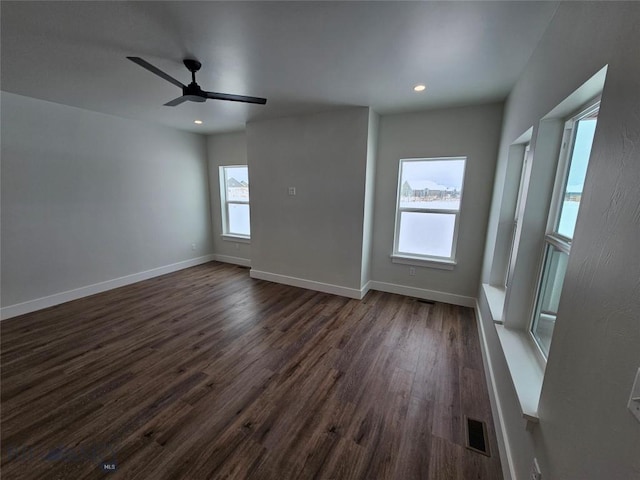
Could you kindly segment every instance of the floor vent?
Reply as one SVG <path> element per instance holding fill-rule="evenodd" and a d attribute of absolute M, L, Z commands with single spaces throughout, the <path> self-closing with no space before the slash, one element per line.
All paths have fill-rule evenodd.
<path fill-rule="evenodd" d="M 488 438 L 487 440 L 487 430 L 485 422 L 478 420 L 469 418 L 465 416 L 466 436 L 466 447 L 471 450 L 490 457 Z"/>
<path fill-rule="evenodd" d="M 418 298 L 417 302 L 432 305 L 434 305 L 434 302 L 429 300 L 419 299 Z"/>

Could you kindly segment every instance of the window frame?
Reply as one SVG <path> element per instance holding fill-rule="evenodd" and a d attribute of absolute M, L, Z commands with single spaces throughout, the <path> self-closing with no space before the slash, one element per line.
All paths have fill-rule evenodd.
<path fill-rule="evenodd" d="M 432 157 L 404 158 L 399 160 L 398 181 L 396 193 L 396 202 L 393 247 L 391 258 L 393 263 L 432 267 L 433 268 L 446 269 L 451 270 L 457 263 L 456 257 L 458 236 L 460 221 L 460 217 L 464 192 L 464 184 L 468 156 L 453 156 L 451 157 Z M 464 161 L 460 191 L 459 206 L 457 210 L 445 209 L 401 207 L 402 179 L 403 167 L 405 163 L 436 161 L 460 161 Z M 440 214 L 451 214 L 455 215 L 453 236 L 451 250 L 451 257 L 446 257 L 399 252 L 399 239 L 401 218 L 402 212 L 410 212 Z"/>
<path fill-rule="evenodd" d="M 559 233 L 559 224 L 571 166 L 571 162 L 575 146 L 577 130 L 576 126 L 580 120 L 591 117 L 595 113 L 599 113 L 601 102 L 600 95 L 575 111 L 565 120 L 561 146 L 551 200 L 539 263 L 535 294 L 528 327 L 528 334 L 535 347 L 540 360 L 546 365 L 552 339 L 549 344 L 549 351 L 545 351 L 534 330 L 537 325 L 537 314 L 541 300 L 540 296 L 547 271 L 547 260 L 552 248 L 570 256 L 573 239 Z"/>
<path fill-rule="evenodd" d="M 219 168 L 219 179 L 221 206 L 222 230 L 222 236 L 224 240 L 227 240 L 244 243 L 250 243 L 251 235 L 246 235 L 230 232 L 229 227 L 229 205 L 235 204 L 240 205 L 248 205 L 250 210 L 250 191 L 249 194 L 249 200 L 245 201 L 237 200 L 227 200 L 227 169 L 236 168 L 243 168 L 247 169 L 247 178 L 248 176 L 248 165 L 221 165 Z"/>
<path fill-rule="evenodd" d="M 546 229 L 546 236 L 552 235 L 570 246 L 573 239 L 565 236 L 557 232 L 559 225 L 566 188 L 576 139 L 577 131 L 576 124 L 583 119 L 591 117 L 594 113 L 598 113 L 600 108 L 601 101 L 599 97 L 586 104 L 565 121 L 560 155 L 558 168 L 556 176 Z"/>
<path fill-rule="evenodd" d="M 523 205 L 525 201 L 523 197 L 525 188 L 527 181 L 527 169 L 529 162 L 529 157 L 531 148 L 530 141 L 524 144 L 524 150 L 518 189 L 514 214 L 514 219 L 511 228 L 509 253 L 507 257 L 506 269 L 504 277 L 504 288 L 508 289 L 511 282 L 511 278 L 513 274 L 513 263 L 515 259 L 514 253 L 516 249 L 516 234 L 523 212 Z"/>

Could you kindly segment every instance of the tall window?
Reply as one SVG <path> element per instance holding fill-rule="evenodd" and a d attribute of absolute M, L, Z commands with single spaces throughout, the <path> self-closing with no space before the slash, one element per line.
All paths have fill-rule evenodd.
<path fill-rule="evenodd" d="M 523 205 L 523 199 L 525 179 L 528 159 L 531 144 L 527 143 L 524 148 L 524 153 L 520 176 L 519 184 L 514 216 L 514 220 L 512 226 L 510 247 L 505 276 L 505 287 L 508 287 L 510 282 L 513 268 L 514 254 L 516 247 L 516 232 L 520 221 L 520 217 Z"/>
<path fill-rule="evenodd" d="M 408 159 L 400 160 L 399 182 L 398 186 L 394 249 L 393 257 L 452 263 L 455 259 L 455 252 L 466 157 L 450 157 L 448 158 Z"/>
<path fill-rule="evenodd" d="M 220 188 L 222 212 L 223 235 L 248 239 L 250 238 L 250 220 L 249 187 L 248 170 L 247 166 L 220 166 Z"/>
<path fill-rule="evenodd" d="M 535 340 L 546 357 L 549 351 L 565 276 L 581 200 L 592 145 L 596 128 L 599 105 L 597 101 L 566 122 L 558 171 L 545 239 L 544 253 L 531 331 Z"/>

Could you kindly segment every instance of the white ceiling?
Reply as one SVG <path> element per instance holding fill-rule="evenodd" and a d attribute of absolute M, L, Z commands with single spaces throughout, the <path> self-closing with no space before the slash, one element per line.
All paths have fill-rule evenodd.
<path fill-rule="evenodd" d="M 555 12 L 557 2 L 219 2 L 1 2 L 1 90 L 64 104 L 202 133 L 242 129 L 246 121 L 355 105 L 370 106 L 380 114 L 483 102 L 504 99 L 520 74 Z M 187 103 L 173 108 L 162 104 L 182 94 L 178 88 L 127 60 L 125 56 L 139 56 L 186 84 L 191 76 L 181 63 L 184 57 L 196 58 L 204 64 L 196 79 L 204 90 L 267 97 L 266 107 L 210 100 L 205 103 Z M 427 83 L 428 89 L 419 95 L 411 90 L 416 83 Z M 193 119 L 203 119 L 204 125 L 194 125 Z"/>

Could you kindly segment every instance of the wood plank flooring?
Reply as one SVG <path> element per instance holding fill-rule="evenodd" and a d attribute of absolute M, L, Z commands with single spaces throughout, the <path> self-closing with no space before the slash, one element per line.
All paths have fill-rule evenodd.
<path fill-rule="evenodd" d="M 1 322 L 1 471 L 3 479 L 306 479 L 461 479 L 501 479 L 500 466 L 473 310 L 439 303 L 429 304 L 401 296 L 372 291 L 361 301 L 251 279 L 244 268 L 214 262 Z M 464 414 L 488 422 L 491 458 L 464 448 Z"/>

